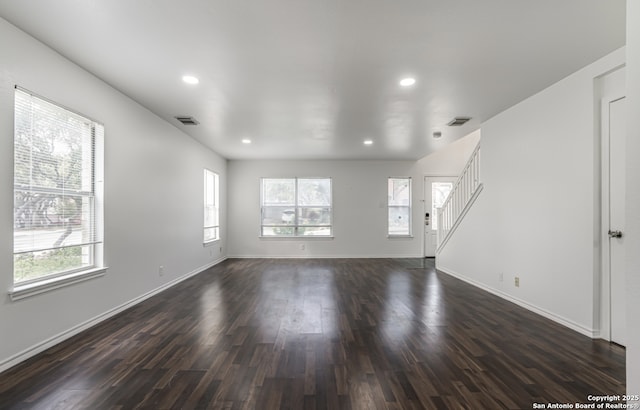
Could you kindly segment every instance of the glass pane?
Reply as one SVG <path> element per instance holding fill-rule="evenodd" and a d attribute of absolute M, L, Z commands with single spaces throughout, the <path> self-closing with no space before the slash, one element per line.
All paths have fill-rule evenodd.
<path fill-rule="evenodd" d="M 293 227 L 262 227 L 262 236 L 293 236 L 294 234 L 295 228 Z"/>
<path fill-rule="evenodd" d="M 399 205 L 410 206 L 411 196 L 410 178 L 388 178 L 388 202 L 389 206 L 397 206 Z"/>
<path fill-rule="evenodd" d="M 14 190 L 14 252 L 24 252 L 30 250 L 44 250 L 63 246 L 76 245 L 95 241 L 95 232 L 92 218 L 93 210 L 93 199 L 89 197 L 54 194 L 35 193 L 27 190 Z"/>
<path fill-rule="evenodd" d="M 298 228 L 298 235 L 303 236 L 331 236 L 332 234 L 331 227 L 324 226 L 322 227 L 302 227 Z"/>
<path fill-rule="evenodd" d="M 219 225 L 219 213 L 217 207 L 213 205 L 207 205 L 204 209 L 204 226 L 214 226 Z"/>
<path fill-rule="evenodd" d="M 218 234 L 219 228 L 217 227 L 214 227 L 210 228 L 204 228 L 204 241 L 210 241 L 218 239 Z"/>
<path fill-rule="evenodd" d="M 295 179 L 270 179 L 264 178 L 262 181 L 262 205 L 284 205 L 295 206 Z"/>
<path fill-rule="evenodd" d="M 205 205 L 204 210 L 204 226 L 210 226 L 215 225 L 214 220 L 214 207 L 210 205 Z"/>
<path fill-rule="evenodd" d="M 442 207 L 448 196 L 453 186 L 453 182 L 432 182 L 432 229 L 437 231 L 438 225 L 437 210 Z"/>
<path fill-rule="evenodd" d="M 74 270 L 91 266 L 93 262 L 91 258 L 93 246 L 77 246 L 46 251 L 32 252 L 14 255 L 14 281 L 17 283 Z"/>
<path fill-rule="evenodd" d="M 88 192 L 92 190 L 93 154 L 91 124 L 81 117 L 45 101 L 17 92 L 16 99 L 14 146 L 15 152 L 14 179 L 16 185 Z"/>
<path fill-rule="evenodd" d="M 298 224 L 301 225 L 331 225 L 331 208 L 314 208 L 306 207 L 304 208 L 299 208 L 300 214 Z"/>
<path fill-rule="evenodd" d="M 205 196 L 204 200 L 206 205 L 215 205 L 215 182 L 214 173 L 210 171 L 205 169 L 205 188 L 204 186 Z"/>
<path fill-rule="evenodd" d="M 390 206 L 389 208 L 388 219 L 389 217 L 388 223 L 389 235 L 410 235 L 410 207 Z"/>
<path fill-rule="evenodd" d="M 262 207 L 262 225 L 295 225 L 296 215 L 295 208 L 291 207 L 281 206 L 273 206 L 269 207 Z"/>
<path fill-rule="evenodd" d="M 312 179 L 298 179 L 298 204 L 302 206 L 331 206 L 331 179 L 327 178 L 314 178 Z"/>

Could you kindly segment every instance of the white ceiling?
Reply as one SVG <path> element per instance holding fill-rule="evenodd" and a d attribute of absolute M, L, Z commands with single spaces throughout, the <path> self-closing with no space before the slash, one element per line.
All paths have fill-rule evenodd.
<path fill-rule="evenodd" d="M 621 46 L 625 43 L 625 0 L 615 0 L 227 0 L 0 0 L 0 15 L 229 159 L 279 158 L 294 159 L 418 159 L 478 128 L 483 121 Z M 173 118 L 177 115 L 193 115 L 201 124 L 184 127 Z M 473 117 L 466 126 L 455 128 L 445 126 L 455 116 Z M 398 81 L 407 75 L 417 78 L 414 88 L 399 88 Z M 187 73 L 199 77 L 199 85 L 185 85 L 180 78 Z M 434 131 L 442 131 L 441 140 L 431 138 Z M 373 139 L 373 146 L 363 146 L 363 139 Z M 251 138 L 252 145 L 241 144 L 242 138 Z"/>

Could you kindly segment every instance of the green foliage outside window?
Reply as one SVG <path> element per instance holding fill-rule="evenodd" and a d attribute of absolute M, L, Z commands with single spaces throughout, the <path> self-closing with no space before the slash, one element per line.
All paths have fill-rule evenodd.
<path fill-rule="evenodd" d="M 14 280 L 19 281 L 25 281 L 38 278 L 45 275 L 68 271 L 82 266 L 82 247 L 70 247 L 37 253 L 31 253 L 16 255 L 14 257 Z"/>

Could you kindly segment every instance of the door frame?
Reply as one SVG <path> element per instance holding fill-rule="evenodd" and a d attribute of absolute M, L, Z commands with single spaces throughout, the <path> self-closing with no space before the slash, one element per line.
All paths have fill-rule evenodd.
<path fill-rule="evenodd" d="M 610 222 L 610 159 L 609 108 L 610 104 L 625 98 L 624 91 L 620 93 L 613 93 L 602 97 L 600 101 L 600 115 L 601 123 L 600 138 L 601 142 L 600 146 L 601 154 L 600 163 L 601 167 L 600 172 L 601 181 L 600 226 L 600 258 L 601 264 L 600 269 L 601 273 L 600 294 L 600 322 L 599 324 L 600 338 L 611 342 L 612 326 L 612 319 L 611 321 L 612 309 L 611 303 L 612 299 L 610 239 L 607 232 L 611 229 Z"/>
<path fill-rule="evenodd" d="M 450 175 L 449 174 L 443 175 L 435 175 L 431 174 L 429 175 L 423 175 L 422 184 L 423 193 L 421 201 L 423 204 L 423 208 L 420 220 L 421 220 L 422 251 L 423 258 L 426 258 L 426 246 L 427 240 L 424 223 L 424 216 L 427 211 L 431 214 L 431 203 L 427 203 L 427 191 L 426 187 L 427 179 L 431 179 L 436 180 L 442 178 L 453 179 L 454 185 L 457 180 L 460 176 Z M 434 216 L 430 215 L 431 220 L 433 220 Z M 428 197 L 431 197 L 430 193 Z"/>

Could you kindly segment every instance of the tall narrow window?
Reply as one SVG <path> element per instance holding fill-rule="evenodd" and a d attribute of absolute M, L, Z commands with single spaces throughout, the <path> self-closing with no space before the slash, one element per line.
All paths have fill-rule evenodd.
<path fill-rule="evenodd" d="M 411 178 L 405 177 L 388 178 L 388 236 L 411 236 Z"/>
<path fill-rule="evenodd" d="M 219 239 L 219 178 L 217 174 L 207 169 L 204 169 L 204 243 L 212 242 Z"/>
<path fill-rule="evenodd" d="M 261 236 L 332 236 L 332 186 L 330 178 L 262 178 L 261 183 Z"/>
<path fill-rule="evenodd" d="M 14 285 L 24 285 L 101 267 L 102 221 L 102 162 L 103 126 L 89 119 L 17 88 L 15 94 L 14 163 L 14 210 L 13 215 L 14 237 Z"/>

